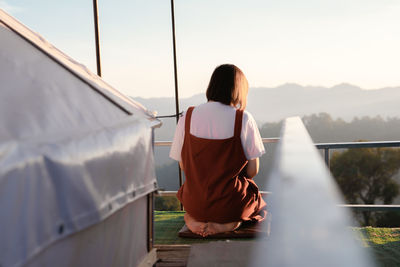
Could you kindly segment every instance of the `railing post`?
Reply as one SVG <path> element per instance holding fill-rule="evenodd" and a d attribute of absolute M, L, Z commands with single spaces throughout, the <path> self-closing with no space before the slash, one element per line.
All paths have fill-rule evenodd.
<path fill-rule="evenodd" d="M 324 155 L 326 166 L 327 164 L 328 169 L 330 169 L 330 161 L 329 148 L 325 148 L 324 151 Z"/>
<path fill-rule="evenodd" d="M 151 193 L 147 195 L 147 240 L 147 249 L 149 253 L 152 249 L 154 245 L 154 203 L 155 203 L 154 199 L 155 195 L 154 192 L 151 192 Z"/>
<path fill-rule="evenodd" d="M 174 3 L 174 0 L 171 0 L 170 4 L 171 6 L 171 10 L 172 30 L 173 50 L 174 68 L 174 75 L 175 93 L 175 97 L 176 117 L 176 123 L 178 123 L 179 117 L 179 105 L 178 84 L 177 69 L 176 48 L 175 27 Z M 182 171 L 179 165 L 178 164 L 179 183 L 179 187 L 181 187 L 183 183 L 182 175 Z M 181 203 L 181 210 L 183 210 L 183 207 Z"/>

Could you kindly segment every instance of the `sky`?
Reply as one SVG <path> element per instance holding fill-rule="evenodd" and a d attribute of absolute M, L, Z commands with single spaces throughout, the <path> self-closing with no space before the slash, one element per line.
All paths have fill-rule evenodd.
<path fill-rule="evenodd" d="M 246 0 L 175 0 L 175 8 L 179 97 L 188 97 L 205 91 L 213 69 L 222 63 L 233 63 L 243 70 L 249 81 L 250 87 L 273 87 L 288 83 L 329 87 L 342 83 L 350 83 L 366 89 L 374 89 L 391 86 L 400 86 L 400 26 L 400 1 L 396 0 Z M 99 6 L 102 66 L 103 78 L 117 89 L 130 96 L 149 98 L 174 96 L 174 85 L 170 0 L 128 0 L 110 1 L 98 0 Z M 65 1 L 43 0 L 0 0 L 0 7 L 70 56 L 96 72 L 92 1 L 74 0 Z"/>

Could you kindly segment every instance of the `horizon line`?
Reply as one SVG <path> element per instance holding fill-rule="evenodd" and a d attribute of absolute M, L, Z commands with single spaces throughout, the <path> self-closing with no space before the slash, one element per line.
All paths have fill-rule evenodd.
<path fill-rule="evenodd" d="M 328 89 L 326 90 L 333 89 L 337 89 L 340 87 L 345 87 L 343 86 L 351 87 L 354 89 L 362 91 L 372 91 L 388 89 L 393 89 L 400 88 L 400 85 L 394 86 L 386 86 L 378 88 L 364 88 L 354 84 L 346 82 L 339 83 L 329 87 L 330 86 L 314 85 L 303 85 L 299 83 L 289 82 L 287 82 L 273 87 L 269 86 L 250 86 L 249 89 L 257 90 L 262 89 L 276 89 L 287 86 L 292 86 L 304 88 L 311 88 Z M 126 94 L 130 97 L 135 99 L 139 98 L 144 99 L 153 99 L 174 98 L 174 96 L 154 96 L 149 97 L 139 96 L 133 96 Z M 193 97 L 199 95 L 205 94 L 205 90 L 204 92 L 195 93 L 190 96 L 179 97 L 181 98 L 179 99 L 185 99 Z"/>

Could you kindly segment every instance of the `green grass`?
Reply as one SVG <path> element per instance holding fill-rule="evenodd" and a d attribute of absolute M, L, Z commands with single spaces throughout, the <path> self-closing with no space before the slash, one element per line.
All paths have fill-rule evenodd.
<path fill-rule="evenodd" d="M 365 227 L 361 228 L 353 227 L 352 229 L 364 247 L 371 249 L 373 252 L 377 261 L 380 266 L 400 266 L 400 228 L 381 228 Z M 184 212 L 182 211 L 155 211 L 155 244 L 187 244 L 208 242 L 216 240 L 204 239 L 197 239 L 179 238 L 178 235 L 179 230 L 183 227 L 184 223 L 184 218 L 183 220 Z"/>
<path fill-rule="evenodd" d="M 182 211 L 155 211 L 155 244 L 181 244 L 185 243 L 178 236 L 179 230 L 183 227 L 184 223 L 183 217 L 185 213 Z"/>
<path fill-rule="evenodd" d="M 382 228 L 365 227 L 361 228 L 352 228 L 358 234 L 359 238 L 364 246 L 371 248 L 377 261 L 380 266 L 400 266 L 400 228 Z"/>

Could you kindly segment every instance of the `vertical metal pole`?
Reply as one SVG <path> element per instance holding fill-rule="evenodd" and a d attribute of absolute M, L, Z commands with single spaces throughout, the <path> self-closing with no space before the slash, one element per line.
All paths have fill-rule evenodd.
<path fill-rule="evenodd" d="M 174 68 L 174 72 L 175 92 L 175 96 L 176 116 L 176 121 L 178 124 L 179 116 L 179 105 L 178 86 L 177 67 L 176 52 L 176 48 L 175 29 L 175 25 L 174 6 L 174 0 L 171 0 L 171 10 L 172 26 L 172 30 L 173 48 Z"/>
<path fill-rule="evenodd" d="M 150 252 L 154 245 L 154 192 L 152 192 L 147 195 L 147 212 L 148 210 L 147 219 L 147 225 L 148 223 L 147 230 L 147 246 L 148 252 Z"/>
<path fill-rule="evenodd" d="M 175 92 L 175 96 L 176 116 L 176 123 L 178 123 L 179 117 L 179 106 L 178 85 L 177 68 L 176 49 L 175 28 L 174 4 L 174 0 L 171 0 L 171 9 L 172 29 L 173 48 L 174 68 L 174 72 Z M 179 182 L 179 187 L 181 187 L 183 182 L 182 176 L 182 172 L 180 167 L 178 164 Z M 181 206 L 181 211 L 183 208 L 181 204 Z"/>
<path fill-rule="evenodd" d="M 148 223 L 147 244 L 148 252 L 150 252 L 154 246 L 155 233 L 154 230 L 154 220 L 155 200 L 155 195 L 154 191 L 148 195 L 148 203 L 147 201 L 148 207 L 147 221 Z M 151 132 L 152 146 L 152 150 L 154 154 L 154 143 L 155 141 L 154 128 L 152 128 Z M 154 190 L 157 190 L 158 187 L 156 181 L 154 184 Z"/>
<path fill-rule="evenodd" d="M 101 76 L 101 64 L 100 51 L 99 32 L 98 19 L 99 21 L 98 14 L 98 2 L 97 0 L 93 0 L 93 7 L 94 19 L 95 35 L 96 53 L 97 76 Z"/>
<path fill-rule="evenodd" d="M 328 168 L 329 170 L 330 168 L 330 161 L 329 152 L 329 148 L 325 148 L 324 150 L 324 154 L 325 162 Z"/>

